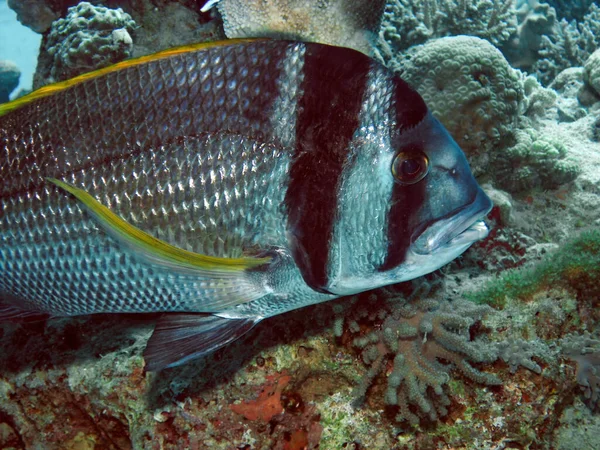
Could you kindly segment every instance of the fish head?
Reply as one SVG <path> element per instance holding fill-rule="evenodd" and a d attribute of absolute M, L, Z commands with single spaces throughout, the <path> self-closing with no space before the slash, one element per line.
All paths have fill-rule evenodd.
<path fill-rule="evenodd" d="M 401 91 L 410 93 L 417 106 L 396 106 L 395 115 L 400 118 L 404 115 L 412 116 L 409 125 L 378 133 L 377 126 L 372 126 L 359 148 L 355 149 L 355 161 L 345 176 L 340 189 L 340 205 L 330 258 L 328 292 L 338 295 L 347 295 L 382 286 L 410 280 L 439 269 L 460 255 L 475 242 L 488 236 L 488 228 L 483 219 L 491 211 L 492 203 L 473 176 L 464 153 L 440 122 L 428 110 L 417 93 L 402 84 Z"/>

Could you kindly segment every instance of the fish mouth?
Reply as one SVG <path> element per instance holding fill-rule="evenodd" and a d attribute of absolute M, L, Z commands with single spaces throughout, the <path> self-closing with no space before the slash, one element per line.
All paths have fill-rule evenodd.
<path fill-rule="evenodd" d="M 490 211 L 493 205 L 488 196 L 481 190 L 474 201 L 468 205 L 451 213 L 445 218 L 438 220 L 432 224 L 422 233 L 418 237 L 413 243 L 413 252 L 424 255 L 431 254 L 437 251 L 463 246 L 467 247 L 477 241 L 485 238 L 489 234 L 489 229 L 483 219 Z"/>

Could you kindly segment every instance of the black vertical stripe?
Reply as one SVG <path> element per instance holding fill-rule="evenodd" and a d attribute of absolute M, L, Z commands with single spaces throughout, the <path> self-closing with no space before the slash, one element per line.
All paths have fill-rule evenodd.
<path fill-rule="evenodd" d="M 405 260 L 407 251 L 411 243 L 411 238 L 415 225 L 414 221 L 416 213 L 425 201 L 425 182 L 420 182 L 413 185 L 403 185 L 396 182 L 392 190 L 391 199 L 391 205 L 387 221 L 387 235 L 388 247 L 385 261 L 379 269 L 381 271 L 389 270 L 399 265 Z M 421 96 L 404 81 L 397 77 L 393 80 L 395 86 L 394 101 L 395 116 L 397 129 L 392 131 L 392 144 L 397 152 L 418 153 L 424 151 L 419 144 L 402 145 L 402 133 L 407 130 L 416 126 L 423 121 L 427 114 L 427 107 Z"/>
<path fill-rule="evenodd" d="M 290 171 L 290 181 L 285 199 L 288 215 L 288 229 L 291 239 L 292 253 L 306 283 L 314 289 L 326 292 L 328 283 L 327 267 L 331 239 L 337 211 L 339 185 L 343 169 L 348 157 L 350 143 L 359 124 L 360 110 L 371 64 L 371 60 L 363 54 L 349 49 L 316 44 L 306 44 L 304 77 L 301 88 L 302 96 L 299 101 L 296 134 L 296 146 Z"/>

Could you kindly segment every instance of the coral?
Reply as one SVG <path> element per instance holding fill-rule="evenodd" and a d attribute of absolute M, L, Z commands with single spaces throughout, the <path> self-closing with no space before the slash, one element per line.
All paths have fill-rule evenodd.
<path fill-rule="evenodd" d="M 525 69 L 531 67 L 537 59 L 539 50 L 542 40 L 542 36 L 551 34 L 556 22 L 556 15 L 554 9 L 545 3 L 541 3 L 537 0 L 522 0 L 517 3 L 517 10 L 516 14 L 518 24 L 516 33 L 512 35 L 510 40 L 501 47 L 501 50 L 514 67 Z"/>
<path fill-rule="evenodd" d="M 542 370 L 540 366 L 530 358 L 541 354 L 540 345 L 544 345 L 537 341 L 526 341 L 522 339 L 508 339 L 508 340 L 497 343 L 497 349 L 499 357 L 510 366 L 511 373 L 515 373 L 520 365 L 538 374 L 540 374 Z"/>
<path fill-rule="evenodd" d="M 600 95 L 600 49 L 598 49 L 586 60 L 584 67 L 584 81 L 589 85 L 596 91 L 597 95 Z"/>
<path fill-rule="evenodd" d="M 406 420 L 414 424 L 419 422 L 421 416 L 433 420 L 446 415 L 450 399 L 446 393 L 451 371 L 456 370 L 469 379 L 478 383 L 493 385 L 501 382 L 494 375 L 477 370 L 471 363 L 493 362 L 498 357 L 494 346 L 482 340 L 475 340 L 470 337 L 470 327 L 493 310 L 463 300 L 449 301 L 426 298 L 406 301 L 396 293 L 383 289 L 376 293 L 387 301 L 387 316 L 379 328 L 355 338 L 352 345 L 360 351 L 363 362 L 371 367 L 355 391 L 359 401 L 364 397 L 368 388 L 380 373 L 384 373 L 389 363 L 393 361 L 393 367 L 388 377 L 384 402 L 397 408 L 396 420 L 402 421 Z M 377 301 L 371 297 L 371 302 Z"/>
<path fill-rule="evenodd" d="M 95 6 L 87 2 L 81 2 L 75 7 L 70 8 L 67 17 L 54 22 L 48 35 L 42 44 L 53 62 L 50 69 L 42 83 L 36 74 L 35 87 L 45 84 L 66 79 L 94 69 L 100 68 L 119 61 L 131 56 L 133 41 L 131 35 L 135 27 L 135 23 L 128 14 L 124 13 L 122 9 L 111 9 L 100 6 Z"/>
<path fill-rule="evenodd" d="M 283 38 L 323 43 L 353 48 L 370 55 L 379 27 L 384 4 L 384 0 L 363 0 L 349 2 L 345 0 L 322 0 L 318 1 L 296 0 L 276 0 L 267 2 L 260 0 L 221 0 L 216 4 L 222 16 L 226 35 L 230 38 L 247 37 L 268 37 Z"/>
<path fill-rule="evenodd" d="M 563 184 L 573 181 L 581 171 L 578 163 L 566 157 L 567 153 L 566 147 L 562 143 L 545 139 L 534 130 L 530 128 L 516 131 L 517 144 L 507 149 L 495 158 L 493 164 L 495 168 L 494 175 L 501 188 L 513 193 L 527 191 L 540 187 L 544 189 L 553 189 Z"/>
<path fill-rule="evenodd" d="M 491 154 L 511 141 L 513 130 L 516 126 L 524 94 L 521 76 L 518 71 L 512 69 L 500 51 L 488 42 L 476 37 L 459 36 L 442 38 L 430 41 L 423 45 L 411 48 L 397 63 L 403 77 L 409 83 L 422 95 L 432 112 L 445 126 L 468 156 L 475 175 L 483 172 Z"/>
<path fill-rule="evenodd" d="M 582 66 L 586 60 L 600 45 L 600 7 L 593 3 L 581 23 L 567 22 L 564 18 L 555 28 L 554 33 L 542 37 L 539 53 L 539 59 L 532 68 L 541 82 L 547 85 L 555 78 L 558 73 L 569 67 Z"/>
<path fill-rule="evenodd" d="M 23 25 L 28 27 L 38 33 L 44 33 L 49 29 L 53 21 L 59 17 L 59 13 L 48 4 L 50 3 L 45 0 L 8 0 L 8 6 L 17 13 L 17 18 Z"/>
<path fill-rule="evenodd" d="M 6 60 L 0 60 L 0 103 L 9 101 L 9 96 L 12 91 L 18 86 L 21 73 L 17 65 L 10 61 Z"/>
<path fill-rule="evenodd" d="M 593 337 L 588 331 L 581 335 L 569 335 L 561 340 L 561 349 L 564 356 L 571 359 L 577 363 L 577 370 L 576 375 L 577 381 L 584 393 L 584 397 L 592 409 L 600 409 L 600 340 Z"/>
<path fill-rule="evenodd" d="M 498 46 L 507 41 L 516 29 L 516 19 L 513 0 L 504 0 L 500 1 L 484 0 L 469 1 L 461 0 L 393 0 L 387 2 L 381 30 L 384 39 L 390 49 L 381 53 L 396 53 L 415 45 L 424 43 L 429 39 L 447 36 L 466 35 L 477 36 L 485 39 Z"/>
<path fill-rule="evenodd" d="M 522 113 L 526 116 L 532 118 L 536 116 L 543 116 L 549 108 L 551 108 L 556 103 L 557 95 L 554 90 L 548 88 L 544 88 L 534 76 L 528 76 L 523 80 L 524 98 L 521 107 Z"/>
<path fill-rule="evenodd" d="M 596 0 L 544 0 L 549 4 L 556 9 L 556 12 L 559 17 L 569 20 L 582 20 L 589 8 L 594 2 Z"/>

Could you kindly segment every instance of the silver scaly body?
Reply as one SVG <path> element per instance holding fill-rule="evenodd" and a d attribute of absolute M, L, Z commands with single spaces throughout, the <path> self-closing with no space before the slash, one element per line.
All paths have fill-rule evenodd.
<path fill-rule="evenodd" d="M 194 322 L 187 348 L 174 357 L 167 357 L 169 339 L 161 339 L 154 369 L 176 364 L 232 341 L 261 319 L 310 304 L 421 276 L 455 258 L 486 232 L 474 225 L 492 206 L 470 174 L 464 155 L 411 89 L 380 65 L 357 52 L 323 45 L 261 40 L 240 42 L 165 55 L 87 78 L 0 113 L 0 288 L 0 299 L 10 311 L 37 311 L 55 315 L 75 315 L 108 312 L 176 312 L 177 327 Z M 270 265 L 215 279 L 205 272 L 170 270 L 137 254 L 105 230 L 77 200 L 47 181 L 55 178 L 86 192 L 130 224 L 171 245 L 195 253 L 223 258 L 270 256 Z M 410 154 L 426 153 L 432 165 L 426 178 L 417 185 L 405 186 L 395 181 L 389 170 L 403 147 Z M 182 313 L 212 313 L 210 321 L 198 324 Z M 168 335 L 174 322 L 157 328 Z M 208 343 L 190 337 L 205 333 Z"/>

